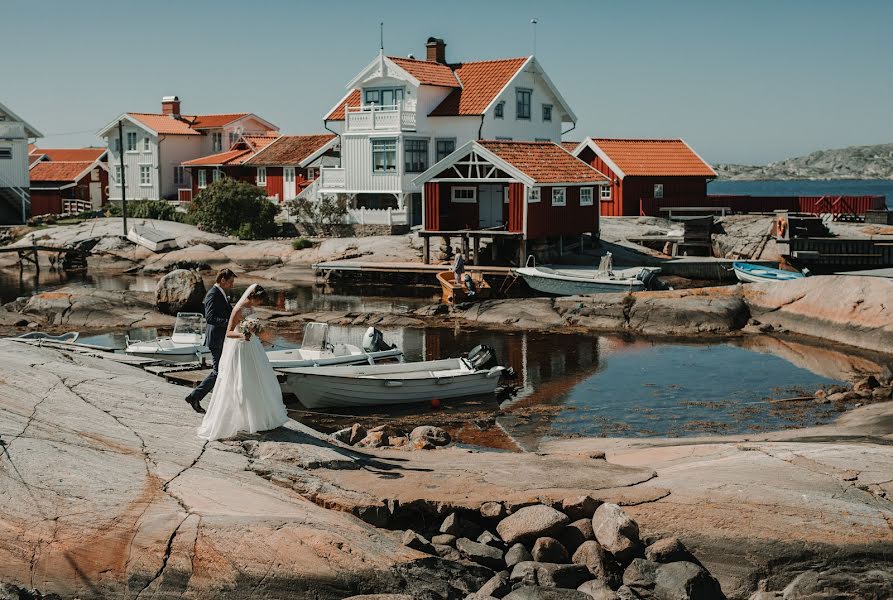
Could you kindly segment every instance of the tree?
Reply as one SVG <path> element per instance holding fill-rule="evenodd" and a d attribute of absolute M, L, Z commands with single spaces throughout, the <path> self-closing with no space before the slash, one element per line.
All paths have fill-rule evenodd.
<path fill-rule="evenodd" d="M 347 200 L 336 195 L 323 194 L 320 198 L 314 201 L 299 199 L 288 201 L 286 207 L 290 215 L 305 223 L 315 225 L 326 235 L 332 235 L 336 227 L 344 222 L 344 218 L 348 213 Z"/>
<path fill-rule="evenodd" d="M 276 234 L 277 226 L 274 219 L 278 213 L 278 206 L 269 201 L 264 190 L 252 184 L 225 178 L 210 184 L 194 198 L 189 211 L 189 220 L 205 231 L 229 235 L 235 235 L 242 239 L 262 239 Z"/>

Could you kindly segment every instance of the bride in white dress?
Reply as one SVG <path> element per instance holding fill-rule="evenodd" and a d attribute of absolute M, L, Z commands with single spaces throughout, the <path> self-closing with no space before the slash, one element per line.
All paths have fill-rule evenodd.
<path fill-rule="evenodd" d="M 264 300 L 265 292 L 261 286 L 254 284 L 248 288 L 234 307 L 228 325 L 218 371 L 218 377 L 209 404 L 209 408 L 198 430 L 198 437 L 209 440 L 229 438 L 240 432 L 252 433 L 274 429 L 285 423 L 288 419 L 278 381 L 257 335 L 240 333 L 238 325 L 243 321 L 255 318 L 253 307 L 260 305 Z"/>

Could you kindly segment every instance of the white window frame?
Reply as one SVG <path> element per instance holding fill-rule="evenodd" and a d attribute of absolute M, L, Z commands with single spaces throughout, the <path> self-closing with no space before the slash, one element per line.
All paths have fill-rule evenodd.
<path fill-rule="evenodd" d="M 144 136 L 143 141 L 143 152 L 150 152 L 150 139 L 148 136 Z"/>
<path fill-rule="evenodd" d="M 212 182 L 216 182 L 223 178 L 222 177 L 222 173 L 218 168 L 217 170 L 216 168 L 212 170 Z"/>
<path fill-rule="evenodd" d="M 305 177 L 307 181 L 312 181 L 319 177 L 319 167 L 307 167 L 306 170 L 306 177 Z"/>
<path fill-rule="evenodd" d="M 504 119 L 504 114 L 505 102 L 501 101 L 495 105 L 494 110 L 494 119 Z"/>
<path fill-rule="evenodd" d="M 207 186 L 207 171 L 204 169 L 200 169 L 198 172 L 198 181 L 197 185 L 198 189 L 205 189 Z"/>
<path fill-rule="evenodd" d="M 612 201 L 612 189 L 610 185 L 601 185 L 600 188 L 600 201 Z"/>
<path fill-rule="evenodd" d="M 551 104 L 542 104 L 542 122 L 552 122 L 553 105 Z M 545 117 L 548 110 L 548 118 Z"/>
<path fill-rule="evenodd" d="M 551 204 L 553 207 L 557 206 L 561 207 L 566 206 L 567 202 L 567 196 L 565 187 L 553 187 L 551 195 Z"/>
<path fill-rule="evenodd" d="M 388 175 L 397 173 L 399 166 L 399 145 L 397 138 L 372 138 L 370 142 L 372 161 L 372 171 L 373 175 Z M 376 163 L 375 158 L 377 152 L 385 155 L 385 160 L 383 164 L 384 169 L 376 170 Z M 376 150 L 376 144 L 393 144 L 393 148 Z M 386 160 L 392 157 L 393 161 Z"/>
<path fill-rule="evenodd" d="M 116 187 L 121 187 L 123 178 L 122 171 L 122 167 L 119 165 L 114 165 L 115 173 L 114 178 Z"/>
<path fill-rule="evenodd" d="M 430 166 L 430 140 L 426 138 L 404 138 L 403 143 L 404 173 L 421 173 L 427 170 Z M 424 164 L 421 164 L 421 160 L 417 166 L 407 162 L 409 157 L 417 154 L 418 158 L 424 157 Z M 419 144 L 418 149 L 410 150 L 409 147 L 414 144 Z"/>
<path fill-rule="evenodd" d="M 266 167 L 257 167 L 256 180 L 256 185 L 260 187 L 267 187 L 267 172 Z"/>
<path fill-rule="evenodd" d="M 527 195 L 527 200 L 528 204 L 539 203 L 541 200 L 541 189 L 537 187 L 529 187 Z"/>
<path fill-rule="evenodd" d="M 223 136 L 222 132 L 212 132 L 212 152 L 218 153 L 223 151 Z"/>
<path fill-rule="evenodd" d="M 477 203 L 477 186 L 453 186 L 451 190 L 451 203 L 466 203 L 473 204 Z M 467 192 L 471 192 L 471 197 L 457 197 L 457 191 Z"/>
<path fill-rule="evenodd" d="M 152 187 L 151 165 L 141 164 L 139 166 L 139 187 Z"/>
<path fill-rule="evenodd" d="M 515 92 L 516 102 L 516 120 L 532 121 L 532 94 L 533 90 L 526 88 L 516 88 Z M 522 105 L 521 100 L 523 94 L 527 94 L 527 100 L 526 104 L 527 112 L 527 116 L 521 116 L 521 113 L 519 109 Z"/>
<path fill-rule="evenodd" d="M 435 138 L 434 150 L 435 152 L 435 163 L 439 162 L 454 152 L 455 152 L 457 139 L 454 136 L 449 138 Z M 439 146 L 443 143 L 449 143 L 450 141 L 452 144 L 452 151 L 449 152 L 441 156 Z"/>
<path fill-rule="evenodd" d="M 660 183 L 658 184 L 654 184 L 653 189 L 653 197 L 656 199 L 662 199 L 664 196 L 664 184 Z"/>
<path fill-rule="evenodd" d="M 593 206 L 593 187 L 580 187 L 580 198 L 579 202 L 580 206 Z"/>
<path fill-rule="evenodd" d="M 130 153 L 137 152 L 137 132 L 128 132 L 125 134 L 126 146 L 126 152 Z"/>

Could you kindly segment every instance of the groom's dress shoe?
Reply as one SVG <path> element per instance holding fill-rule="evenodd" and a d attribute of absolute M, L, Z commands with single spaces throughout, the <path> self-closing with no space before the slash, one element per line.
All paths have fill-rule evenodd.
<path fill-rule="evenodd" d="M 206 413 L 205 409 L 201 407 L 199 400 L 195 399 L 196 398 L 187 397 L 185 400 L 192 408 L 196 412 L 202 414 Z"/>

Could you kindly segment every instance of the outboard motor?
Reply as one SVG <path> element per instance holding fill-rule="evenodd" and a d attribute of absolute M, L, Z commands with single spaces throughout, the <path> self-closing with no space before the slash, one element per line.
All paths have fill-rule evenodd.
<path fill-rule="evenodd" d="M 498 366 L 498 362 L 495 351 L 490 347 L 486 345 L 477 345 L 468 353 L 467 360 L 471 367 L 476 370 L 483 370 Z"/>
<path fill-rule="evenodd" d="M 373 327 L 369 327 L 366 331 L 363 338 L 363 349 L 368 353 L 391 350 L 395 347 L 384 342 L 383 334 L 377 329 Z"/>
<path fill-rule="evenodd" d="M 643 269 L 637 274 L 636 278 L 643 283 L 646 289 L 654 289 L 656 283 L 655 274 L 652 270 L 648 269 Z"/>

